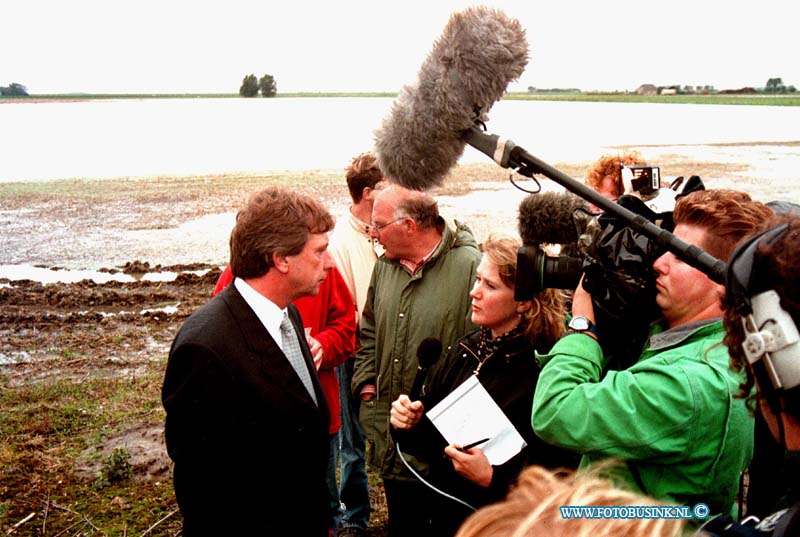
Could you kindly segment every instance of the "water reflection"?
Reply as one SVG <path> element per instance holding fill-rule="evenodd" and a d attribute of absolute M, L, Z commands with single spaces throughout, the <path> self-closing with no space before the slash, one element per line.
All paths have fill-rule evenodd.
<path fill-rule="evenodd" d="M 351 157 L 373 146 L 373 133 L 391 106 L 391 98 L 287 98 L 283 99 L 164 99 L 6 104 L 0 107 L 0 146 L 5 150 L 0 163 L 0 182 L 72 178 L 104 178 L 159 175 L 192 175 L 234 173 L 262 173 L 278 170 L 343 169 Z M 593 160 L 609 148 L 622 145 L 667 145 L 800 140 L 800 107 L 695 105 L 529 101 L 501 101 L 491 109 L 489 131 L 510 138 L 546 162 Z M 468 146 L 460 162 L 485 162 L 487 157 Z"/>

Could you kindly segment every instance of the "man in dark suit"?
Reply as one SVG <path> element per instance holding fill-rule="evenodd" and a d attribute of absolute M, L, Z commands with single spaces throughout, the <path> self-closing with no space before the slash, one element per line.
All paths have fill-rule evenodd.
<path fill-rule="evenodd" d="M 292 300 L 317 293 L 333 262 L 326 250 L 333 219 L 322 205 L 313 199 L 278 188 L 269 188 L 254 195 L 238 216 L 230 241 L 232 272 L 237 276 L 234 283 L 187 319 L 172 344 L 161 396 L 167 413 L 165 433 L 168 452 L 174 463 L 174 488 L 184 518 L 184 535 L 284 535 L 323 536 L 328 534 L 329 510 L 325 477 L 328 458 L 328 409 L 303 332 L 303 324 Z"/>

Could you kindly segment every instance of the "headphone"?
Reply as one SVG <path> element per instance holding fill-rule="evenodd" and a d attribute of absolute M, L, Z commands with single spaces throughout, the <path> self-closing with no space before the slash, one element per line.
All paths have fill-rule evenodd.
<path fill-rule="evenodd" d="M 761 389 L 766 392 L 776 390 L 784 392 L 800 386 L 800 334 L 790 314 L 781 307 L 779 294 L 772 289 L 765 273 L 764 260 L 756 256 L 759 245 L 773 243 L 787 232 L 788 224 L 784 223 L 766 230 L 748 239 L 735 250 L 728 263 L 727 292 L 737 312 L 742 315 L 745 339 L 742 345 L 745 355 L 759 382 Z"/>

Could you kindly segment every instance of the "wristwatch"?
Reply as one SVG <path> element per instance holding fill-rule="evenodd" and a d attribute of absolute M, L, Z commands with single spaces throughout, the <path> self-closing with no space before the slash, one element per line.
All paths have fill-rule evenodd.
<path fill-rule="evenodd" d="M 583 333 L 587 332 L 597 337 L 598 333 L 596 325 L 589 319 L 583 316 L 575 316 L 569 321 L 568 326 L 571 333 Z"/>

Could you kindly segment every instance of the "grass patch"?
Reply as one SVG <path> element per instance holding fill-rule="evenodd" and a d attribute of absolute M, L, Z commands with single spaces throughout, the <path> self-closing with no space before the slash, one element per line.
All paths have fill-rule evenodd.
<path fill-rule="evenodd" d="M 82 200 L 145 200 L 155 198 L 200 198 L 211 193 L 215 195 L 225 189 L 254 191 L 269 185 L 309 185 L 313 184 L 341 186 L 343 172 L 336 170 L 314 170 L 302 172 L 281 171 L 265 174 L 238 174 L 183 176 L 123 177 L 111 179 L 90 179 L 80 178 L 46 181 L 39 181 L 0 183 L 0 204 L 5 197 L 23 196 L 33 200 L 67 197 Z"/>
<path fill-rule="evenodd" d="M 503 98 L 511 100 L 605 102 L 638 103 L 699 104 L 730 105 L 800 106 L 800 94 L 763 94 L 741 95 L 721 94 L 699 95 L 639 95 L 634 93 L 616 92 L 593 92 L 579 93 L 575 92 L 531 94 L 526 92 L 509 92 Z M 194 99 L 198 98 L 221 99 L 243 99 L 236 93 L 185 93 L 183 94 L 51 94 L 31 95 L 27 97 L 0 97 L 0 104 L 5 98 L 8 102 L 71 101 L 121 99 Z M 397 98 L 398 92 L 291 92 L 278 94 L 275 98 Z"/>
<path fill-rule="evenodd" d="M 146 373 L 133 377 L 94 378 L 87 376 L 52 375 L 49 380 L 18 385 L 9 383 L 0 373 L 0 442 L 0 534 L 6 535 L 15 524 L 22 522 L 12 535 L 101 535 L 116 536 L 141 535 L 149 530 L 148 536 L 173 536 L 179 533 L 183 522 L 176 503 L 171 477 L 158 481 L 142 481 L 141 471 L 133 465 L 130 452 L 124 448 L 113 449 L 105 455 L 97 454 L 93 457 L 99 471 L 89 476 L 79 473 L 79 462 L 90 448 L 97 448 L 115 433 L 146 421 L 163 423 L 164 414 L 160 401 L 160 391 L 166 357 L 148 364 Z M 373 537 L 385 535 L 386 511 L 380 478 L 370 471 L 369 479 L 374 510 L 369 533 Z M 55 367 L 60 359 L 43 362 L 40 367 Z M 93 360 L 102 361 L 102 357 L 94 356 Z"/>
<path fill-rule="evenodd" d="M 382 98 L 395 98 L 399 94 L 396 92 L 295 92 L 293 93 L 285 93 L 279 94 L 275 97 L 298 98 L 369 98 L 373 97 Z"/>
<path fill-rule="evenodd" d="M 126 177 L 108 179 L 69 179 L 59 180 L 0 183 L 0 209 L 31 209 L 40 204 L 58 202 L 60 206 L 74 202 L 146 204 L 155 202 L 171 205 L 177 202 L 189 202 L 200 201 L 210 204 L 210 208 L 225 207 L 221 210 L 235 211 L 249 195 L 268 186 L 282 186 L 302 189 L 326 202 L 331 195 L 345 197 L 343 168 L 301 171 L 278 171 L 262 174 L 232 174 L 189 176 Z M 488 161 L 484 163 L 469 164 L 455 166 L 444 182 L 444 186 L 434 190 L 433 194 L 456 194 L 469 188 L 469 183 L 476 181 L 507 181 L 509 172 Z"/>
<path fill-rule="evenodd" d="M 229 93 L 182 93 L 178 94 L 148 93 L 129 94 L 121 93 L 96 94 L 76 93 L 66 93 L 64 94 L 33 94 L 26 96 L 12 96 L 0 97 L 0 103 L 5 99 L 16 102 L 35 101 L 61 101 L 127 99 L 182 99 L 205 98 L 239 98 L 239 94 Z"/>
<path fill-rule="evenodd" d="M 509 100 L 556 101 L 637 103 L 688 104 L 735 105 L 786 106 L 800 106 L 800 95 L 793 94 L 769 95 L 765 94 L 743 95 L 716 94 L 710 95 L 641 95 L 626 93 L 586 93 L 544 94 L 510 93 L 504 97 Z"/>
<path fill-rule="evenodd" d="M 176 507 L 171 484 L 135 483 L 125 478 L 131 475 L 129 456 L 124 450 L 116 451 L 102 462 L 101 486 L 76 474 L 76 461 L 85 448 L 95 446 L 105 436 L 123 426 L 140 422 L 145 417 L 164 420 L 160 402 L 161 364 L 152 367 L 149 374 L 136 378 L 63 378 L 17 386 L 4 385 L 0 393 L 0 483 L 0 529 L 3 533 L 32 512 L 36 513 L 34 518 L 16 531 L 17 536 L 39 534 L 33 529 L 45 527 L 50 536 L 73 526 L 68 534 L 73 535 L 82 530 L 87 535 L 104 533 L 108 535 L 141 534 L 153 523 Z M 179 527 L 179 522 L 169 534 L 174 534 Z"/>
<path fill-rule="evenodd" d="M 133 476 L 133 468 L 131 464 L 131 455 L 127 449 L 123 448 L 115 448 L 112 453 L 103 460 L 100 472 L 97 478 L 92 485 L 94 489 L 101 489 L 110 486 L 114 483 L 121 482 L 128 480 Z"/>

